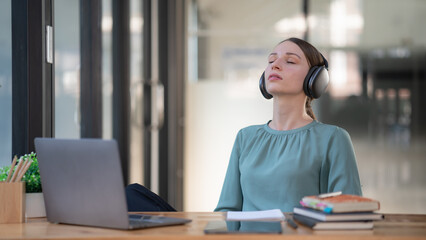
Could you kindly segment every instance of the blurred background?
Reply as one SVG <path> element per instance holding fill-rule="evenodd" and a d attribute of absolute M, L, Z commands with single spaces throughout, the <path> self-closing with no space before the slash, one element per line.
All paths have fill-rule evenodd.
<path fill-rule="evenodd" d="M 196 0 L 191 2 L 188 17 L 188 75 L 186 105 L 186 129 L 185 208 L 189 210 L 211 210 L 216 206 L 234 139 L 238 130 L 250 124 L 265 124 L 272 116 L 272 103 L 261 96 L 257 87 L 258 80 L 267 63 L 267 55 L 278 42 L 290 36 L 305 38 L 320 50 L 330 63 L 330 83 L 327 94 L 314 102 L 314 110 L 319 120 L 325 123 L 335 124 L 344 128 L 350 133 L 355 148 L 362 186 L 363 195 L 381 200 L 383 212 L 398 212 L 425 213 L 426 192 L 425 107 L 426 102 L 421 93 L 425 88 L 426 30 L 421 26 L 426 20 L 426 1 L 414 1 L 314 0 L 307 6 L 301 1 Z"/>
<path fill-rule="evenodd" d="M 266 66 L 268 54 L 277 43 L 289 37 L 304 38 L 316 46 L 329 61 L 330 84 L 327 93 L 313 103 L 314 111 L 319 121 L 340 126 L 350 133 L 354 145 L 364 196 L 380 200 L 382 213 L 426 213 L 426 115 L 424 105 L 426 101 L 422 94 L 426 89 L 426 30 L 422 26 L 426 19 L 426 1 L 418 0 L 314 0 L 190 0 L 169 2 L 163 13 L 161 1 L 128 0 L 129 52 L 128 56 L 129 88 L 129 118 L 125 130 L 129 132 L 127 182 L 138 182 L 147 186 L 183 211 L 213 211 L 218 200 L 234 140 L 239 129 L 254 124 L 263 124 L 272 118 L 272 102 L 262 98 L 258 88 L 258 80 Z M 85 24 L 80 22 L 80 0 L 53 0 L 55 58 L 54 69 L 54 138 L 81 138 L 80 33 Z M 12 44 L 11 1 L 0 0 L 0 140 L 0 166 L 10 164 L 12 153 Z M 114 50 L 114 0 L 101 0 L 102 65 L 101 76 L 102 88 L 102 138 L 114 138 Z M 168 72 L 164 92 L 157 86 L 149 92 L 145 91 L 147 75 L 151 80 L 150 85 Z M 154 113 L 159 104 L 165 104 L 166 116 L 163 126 Z M 181 24 L 177 27 L 169 22 L 163 29 L 162 19 L 172 16 L 180 15 Z M 179 108 L 173 107 L 172 89 L 178 91 L 182 101 Z M 165 48 L 169 53 L 180 52 L 180 59 L 161 54 Z M 161 36 L 162 29 L 175 32 L 174 35 Z M 164 128 L 169 130 L 166 140 L 161 141 Z M 170 72 L 170 68 L 180 74 L 181 80 Z M 146 115 L 151 116 L 152 123 L 146 124 Z M 178 129 L 177 138 L 172 138 L 174 129 Z M 160 159 L 167 154 L 165 163 Z M 158 100 L 162 93 L 166 98 Z M 146 41 L 151 43 L 147 49 Z"/>

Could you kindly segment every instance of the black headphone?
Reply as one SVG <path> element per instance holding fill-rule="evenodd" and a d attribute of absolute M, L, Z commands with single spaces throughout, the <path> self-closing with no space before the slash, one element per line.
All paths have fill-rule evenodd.
<path fill-rule="evenodd" d="M 315 66 L 311 67 L 306 76 L 304 80 L 303 87 L 304 92 L 307 96 L 315 99 L 320 97 L 325 91 L 328 85 L 329 81 L 328 66 L 328 62 L 322 54 L 321 55 L 325 64 L 321 66 Z M 265 77 L 265 73 L 264 71 L 261 77 L 259 83 L 260 90 L 263 96 L 267 99 L 271 99 L 273 96 L 267 92 L 266 88 Z"/>

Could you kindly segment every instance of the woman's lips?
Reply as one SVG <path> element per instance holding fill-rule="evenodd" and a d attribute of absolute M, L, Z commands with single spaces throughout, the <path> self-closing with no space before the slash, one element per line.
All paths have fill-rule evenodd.
<path fill-rule="evenodd" d="M 282 80 L 282 78 L 277 74 L 271 74 L 268 78 L 268 80 Z"/>

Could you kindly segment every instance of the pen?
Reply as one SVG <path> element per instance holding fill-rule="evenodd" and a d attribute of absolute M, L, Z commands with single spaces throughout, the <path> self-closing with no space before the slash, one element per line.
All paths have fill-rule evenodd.
<path fill-rule="evenodd" d="M 21 157 L 19 160 L 18 165 L 17 163 L 16 167 L 15 171 L 14 171 L 12 176 L 10 180 L 10 182 L 14 182 L 17 177 L 20 170 L 21 170 L 22 164 L 24 161 L 25 160 Z"/>
<path fill-rule="evenodd" d="M 31 159 L 29 160 L 28 160 L 25 162 L 23 167 L 16 180 L 16 181 L 20 182 L 18 181 L 22 181 L 21 180 L 31 165 L 32 161 Z"/>
<path fill-rule="evenodd" d="M 287 222 L 292 228 L 297 229 L 298 227 L 298 226 L 292 219 L 288 218 L 287 221 Z"/>
<path fill-rule="evenodd" d="M 336 192 L 328 193 L 318 195 L 319 198 L 324 198 L 336 196 L 340 195 L 343 193 L 340 191 Z"/>
<path fill-rule="evenodd" d="M 8 176 L 6 180 L 6 182 L 9 182 L 12 176 L 13 170 L 14 166 L 15 167 L 17 160 L 17 156 L 15 155 L 13 159 L 12 164 L 9 171 Z"/>

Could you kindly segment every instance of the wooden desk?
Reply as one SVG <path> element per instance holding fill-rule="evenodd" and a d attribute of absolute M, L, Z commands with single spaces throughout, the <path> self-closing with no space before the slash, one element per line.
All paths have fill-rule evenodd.
<path fill-rule="evenodd" d="M 374 230 L 334 231 L 315 231 L 300 225 L 298 229 L 293 229 L 283 222 L 283 233 L 274 235 L 204 235 L 203 230 L 208 221 L 224 219 L 222 213 L 195 213 L 173 212 L 171 213 L 149 213 L 152 214 L 192 219 L 191 223 L 184 225 L 163 227 L 129 231 L 97 228 L 47 223 L 45 218 L 37 219 L 31 219 L 22 224 L 0 224 L 0 239 L 88 239 L 92 240 L 101 239 L 254 239 L 258 240 L 269 239 L 341 239 L 345 240 L 354 239 L 426 239 L 426 215 L 407 215 L 391 214 L 385 215 L 385 220 L 375 223 Z"/>

